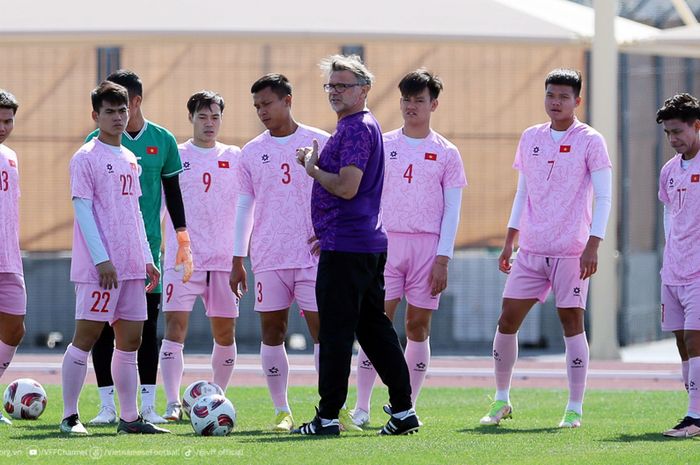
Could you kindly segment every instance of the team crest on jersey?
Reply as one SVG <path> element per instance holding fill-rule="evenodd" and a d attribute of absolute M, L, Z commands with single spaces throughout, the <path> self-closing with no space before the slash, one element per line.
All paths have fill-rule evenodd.
<path fill-rule="evenodd" d="M 392 160 L 396 160 L 397 158 L 397 152 L 395 151 L 391 151 L 390 154 L 389 158 Z"/>
<path fill-rule="evenodd" d="M 562 153 L 570 153 L 571 149 L 571 145 L 560 145 L 559 152 Z"/>
<path fill-rule="evenodd" d="M 157 155 L 158 153 L 158 147 L 156 146 L 147 146 L 146 151 L 147 154 L 152 155 Z"/>
<path fill-rule="evenodd" d="M 185 161 L 183 164 L 183 170 L 188 171 L 186 170 L 190 170 L 191 166 L 190 162 L 189 161 Z"/>
<path fill-rule="evenodd" d="M 270 159 L 270 158 L 269 154 L 266 153 L 261 156 L 261 160 L 263 164 L 269 163 Z"/>
<path fill-rule="evenodd" d="M 12 167 L 16 167 L 16 162 L 14 160 L 10 159 L 8 160 L 9 162 L 9 166 Z"/>
<path fill-rule="evenodd" d="M 221 160 L 219 160 L 218 163 L 218 167 L 221 168 L 225 169 L 229 169 L 230 167 L 229 161 Z"/>
<path fill-rule="evenodd" d="M 537 146 L 535 146 L 532 150 L 532 156 L 539 156 L 540 148 Z"/>
<path fill-rule="evenodd" d="M 700 182 L 700 174 L 692 174 L 691 177 L 691 183 L 696 183 Z"/>
<path fill-rule="evenodd" d="M 435 153 L 428 153 L 426 152 L 423 159 L 433 161 L 437 161 L 437 154 Z"/>
<path fill-rule="evenodd" d="M 112 164 L 108 163 L 106 166 L 108 173 L 112 174 L 114 173 Z"/>

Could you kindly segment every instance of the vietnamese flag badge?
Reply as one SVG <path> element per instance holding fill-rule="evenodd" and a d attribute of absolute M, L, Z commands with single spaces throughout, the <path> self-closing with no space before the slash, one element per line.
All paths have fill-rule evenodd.
<path fill-rule="evenodd" d="M 147 154 L 152 155 L 157 155 L 158 153 L 158 147 L 156 146 L 147 146 L 146 151 Z"/>
<path fill-rule="evenodd" d="M 569 145 L 560 145 L 559 152 L 562 153 L 569 153 L 571 150 L 571 146 Z"/>
<path fill-rule="evenodd" d="M 425 155 L 424 159 L 427 160 L 436 161 L 437 159 L 437 154 L 433 153 L 425 153 Z"/>
<path fill-rule="evenodd" d="M 14 160 L 10 159 L 8 159 L 10 167 L 16 167 L 16 162 Z"/>
<path fill-rule="evenodd" d="M 700 174 L 692 174 L 691 177 L 691 181 L 692 183 L 696 183 L 700 182 Z"/>
<path fill-rule="evenodd" d="M 218 167 L 221 168 L 228 169 L 230 168 L 229 161 L 224 161 L 220 160 L 219 162 L 218 160 Z"/>

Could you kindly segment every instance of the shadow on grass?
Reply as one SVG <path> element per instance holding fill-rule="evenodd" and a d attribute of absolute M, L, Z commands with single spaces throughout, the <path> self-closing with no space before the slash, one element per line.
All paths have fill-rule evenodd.
<path fill-rule="evenodd" d="M 87 438 L 113 437 L 117 436 L 115 431 L 92 433 L 87 436 L 69 436 L 56 430 L 51 432 L 31 434 L 23 434 L 10 436 L 11 439 L 24 440 L 51 440 L 55 439 L 80 440 L 84 440 Z"/>
<path fill-rule="evenodd" d="M 646 432 L 648 433 L 632 434 L 622 434 L 616 437 L 602 440 L 601 442 L 667 442 L 672 443 L 684 438 L 675 438 L 663 436 L 660 432 Z"/>
<path fill-rule="evenodd" d="M 472 428 L 464 428 L 456 431 L 462 433 L 475 433 L 492 435 L 505 434 L 533 434 L 547 432 L 556 432 L 561 430 L 561 428 L 555 427 L 531 428 L 524 428 L 514 429 L 499 427 L 480 425 Z"/>

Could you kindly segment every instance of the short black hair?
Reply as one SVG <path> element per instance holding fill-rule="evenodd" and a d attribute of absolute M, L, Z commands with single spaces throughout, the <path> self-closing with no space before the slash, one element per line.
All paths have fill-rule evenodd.
<path fill-rule="evenodd" d="M 99 112 L 104 102 L 107 102 L 114 105 L 119 105 L 123 104 L 128 106 L 129 101 L 128 92 L 126 88 L 114 82 L 105 80 L 100 83 L 91 93 L 91 97 L 92 107 L 95 112 Z"/>
<path fill-rule="evenodd" d="M 16 114 L 17 110 L 19 106 L 18 102 L 16 98 L 13 94 L 6 90 L 0 88 L 0 108 L 5 108 L 13 110 L 13 114 Z"/>
<path fill-rule="evenodd" d="M 430 73 L 426 68 L 420 68 L 405 75 L 401 80 L 398 87 L 402 95 L 406 97 L 414 96 L 420 93 L 426 88 L 428 89 L 431 100 L 437 99 L 443 88 L 443 84 L 440 78 L 434 74 Z"/>
<path fill-rule="evenodd" d="M 666 100 L 661 108 L 659 108 L 656 114 L 656 122 L 660 124 L 664 121 L 674 119 L 678 119 L 688 124 L 700 119 L 700 103 L 697 98 L 688 93 L 680 93 Z"/>
<path fill-rule="evenodd" d="M 187 108 L 190 116 L 194 115 L 194 113 L 202 109 L 211 107 L 211 105 L 216 104 L 220 107 L 221 112 L 223 113 L 225 105 L 223 97 L 219 94 L 215 92 L 207 90 L 204 90 L 197 92 L 190 97 L 187 102 Z"/>
<path fill-rule="evenodd" d="M 549 84 L 571 86 L 573 89 L 575 97 L 579 97 L 582 86 L 582 79 L 581 72 L 575 69 L 563 68 L 558 68 L 549 72 L 545 80 L 545 89 Z"/>
<path fill-rule="evenodd" d="M 288 95 L 292 95 L 292 87 L 287 77 L 282 74 L 276 73 L 270 73 L 263 76 L 254 82 L 251 88 L 251 94 L 257 93 L 267 88 L 269 88 L 281 99 Z"/>
<path fill-rule="evenodd" d="M 105 79 L 108 81 L 114 82 L 126 88 L 130 99 L 135 96 L 143 96 L 143 88 L 142 83 L 138 75 L 132 71 L 127 69 L 120 69 L 113 72 Z"/>

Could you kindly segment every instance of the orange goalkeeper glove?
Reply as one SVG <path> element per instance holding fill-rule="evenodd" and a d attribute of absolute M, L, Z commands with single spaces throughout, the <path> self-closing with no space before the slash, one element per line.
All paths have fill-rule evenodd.
<path fill-rule="evenodd" d="M 175 269 L 184 269 L 182 281 L 185 283 L 189 281 L 193 272 L 193 263 L 190 238 L 188 232 L 186 231 L 180 231 L 176 234 L 178 245 L 178 249 L 176 254 Z"/>

